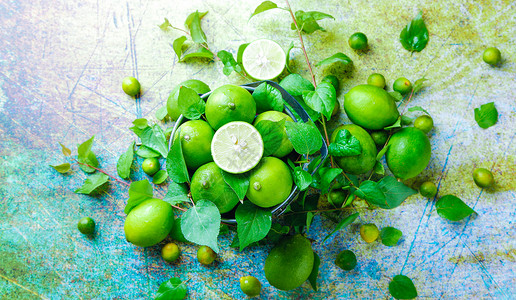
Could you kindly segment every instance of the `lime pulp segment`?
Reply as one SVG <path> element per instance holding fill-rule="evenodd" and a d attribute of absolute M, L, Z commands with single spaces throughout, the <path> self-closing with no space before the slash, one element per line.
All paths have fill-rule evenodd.
<path fill-rule="evenodd" d="M 256 166 L 261 159 L 263 154 L 264 148 L 262 137 L 255 127 L 245 122 L 238 121 L 228 123 L 224 125 L 216 131 L 211 144 L 211 150 L 214 161 L 218 167 L 227 172 L 235 174 L 243 173 L 250 170 Z"/>
<path fill-rule="evenodd" d="M 252 77 L 259 80 L 265 80 L 274 79 L 282 73 L 285 67 L 286 61 L 286 54 L 279 44 L 271 40 L 265 39 L 260 39 L 249 44 L 243 52 L 242 61 L 245 71 Z"/>

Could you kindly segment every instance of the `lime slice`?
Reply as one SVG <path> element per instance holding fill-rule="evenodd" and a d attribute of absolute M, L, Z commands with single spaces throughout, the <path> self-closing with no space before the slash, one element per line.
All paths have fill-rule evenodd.
<path fill-rule="evenodd" d="M 242 56 L 242 63 L 246 72 L 252 77 L 259 80 L 268 80 L 273 79 L 280 75 L 285 68 L 286 58 L 286 54 L 279 44 L 271 40 L 265 39 L 259 39 L 249 44 L 245 49 Z"/>
<path fill-rule="evenodd" d="M 263 141 L 261 136 L 255 127 L 248 123 L 239 121 L 235 121 L 226 124 L 218 129 L 212 139 L 211 148 L 212 156 L 215 163 L 218 167 L 227 172 L 235 174 L 243 173 L 250 170 L 256 166 L 261 159 L 264 149 Z"/>

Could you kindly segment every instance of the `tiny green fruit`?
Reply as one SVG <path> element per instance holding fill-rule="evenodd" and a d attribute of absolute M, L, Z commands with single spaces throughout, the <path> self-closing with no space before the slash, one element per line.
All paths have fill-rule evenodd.
<path fill-rule="evenodd" d="M 424 197 L 429 198 L 433 198 L 437 193 L 437 187 L 434 182 L 429 181 L 425 181 L 427 182 L 422 183 L 420 187 L 420 194 Z"/>
<path fill-rule="evenodd" d="M 174 262 L 179 256 L 181 252 L 177 244 L 173 243 L 168 243 L 164 246 L 163 246 L 161 254 L 163 259 L 168 262 Z"/>
<path fill-rule="evenodd" d="M 333 203 L 334 206 L 338 208 L 342 207 L 342 206 L 345 201 L 347 197 L 347 192 L 343 191 L 345 190 L 338 189 L 334 189 L 328 193 L 328 201 L 332 203 Z"/>
<path fill-rule="evenodd" d="M 80 219 L 77 225 L 78 230 L 83 234 L 84 234 L 88 235 L 93 233 L 95 230 L 95 223 L 93 219 L 89 217 L 84 217 Z"/>
<path fill-rule="evenodd" d="M 360 234 L 362 238 L 365 242 L 370 243 L 374 242 L 378 237 L 380 232 L 379 231 L 378 227 L 374 224 L 370 223 L 366 224 L 365 224 L 360 227 Z"/>
<path fill-rule="evenodd" d="M 259 295 L 261 291 L 261 285 L 260 281 L 256 278 L 252 276 L 245 276 L 240 278 L 240 285 L 241 289 L 247 296 L 251 297 L 255 297 Z"/>
<path fill-rule="evenodd" d="M 331 84 L 335 89 L 335 91 L 338 91 L 340 86 L 340 82 L 338 78 L 334 75 L 328 75 L 324 77 L 321 82 L 326 82 Z"/>
<path fill-rule="evenodd" d="M 340 268 L 344 270 L 349 271 L 355 268 L 357 264 L 357 262 L 356 255 L 350 250 L 343 250 L 343 251 L 339 253 L 335 261 L 335 264 Z"/>
<path fill-rule="evenodd" d="M 493 185 L 494 183 L 494 177 L 492 173 L 492 172 L 487 169 L 483 168 L 478 168 L 473 171 L 473 178 L 477 186 L 481 187 L 482 188 L 487 188 Z"/>
<path fill-rule="evenodd" d="M 143 161 L 142 166 L 142 168 L 145 173 L 150 176 L 153 176 L 156 172 L 160 170 L 160 164 L 158 159 L 156 158 L 147 158 Z"/>
<path fill-rule="evenodd" d="M 411 91 L 412 90 L 412 86 L 411 82 L 407 79 L 403 77 L 399 77 L 401 78 L 396 79 L 393 84 L 393 90 L 398 92 L 403 95 L 404 95 Z"/>
<path fill-rule="evenodd" d="M 140 91 L 141 87 L 139 82 L 136 78 L 129 76 L 125 77 L 122 81 L 122 88 L 125 93 L 130 96 L 135 96 L 140 93 Z"/>
<path fill-rule="evenodd" d="M 366 49 L 368 45 L 368 41 L 366 36 L 364 33 L 358 32 L 351 35 L 348 41 L 350 47 L 355 50 L 362 50 Z"/>
<path fill-rule="evenodd" d="M 378 73 L 374 73 L 370 75 L 367 80 L 367 84 L 376 86 L 383 89 L 386 85 L 385 77 L 382 75 Z"/>
<path fill-rule="evenodd" d="M 198 250 L 197 255 L 197 259 L 200 263 L 204 265 L 208 265 L 212 263 L 215 259 L 216 258 L 216 254 L 210 247 L 206 246 L 201 246 Z"/>
<path fill-rule="evenodd" d="M 380 131 L 374 131 L 370 133 L 371 136 L 373 140 L 377 146 L 384 146 L 387 141 L 388 137 L 388 133 L 387 132 L 383 130 L 378 130 Z"/>
<path fill-rule="evenodd" d="M 414 127 L 419 129 L 425 133 L 428 133 L 433 127 L 433 120 L 430 116 L 426 115 L 422 115 L 417 118 L 416 119 L 414 122 Z"/>
<path fill-rule="evenodd" d="M 501 54 L 500 50 L 495 47 L 490 47 L 486 49 L 483 54 L 483 61 L 493 66 L 498 64 L 501 60 Z"/>

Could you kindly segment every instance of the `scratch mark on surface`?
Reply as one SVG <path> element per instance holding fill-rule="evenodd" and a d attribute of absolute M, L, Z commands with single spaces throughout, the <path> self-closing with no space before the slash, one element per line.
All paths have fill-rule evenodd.
<path fill-rule="evenodd" d="M 23 289 L 40 298 L 41 299 L 45 299 L 45 300 L 49 299 L 42 295 L 41 295 L 34 291 L 20 284 L 16 281 L 13 279 L 11 279 L 1 274 L 0 273 L 0 278 L 1 278 Z"/>

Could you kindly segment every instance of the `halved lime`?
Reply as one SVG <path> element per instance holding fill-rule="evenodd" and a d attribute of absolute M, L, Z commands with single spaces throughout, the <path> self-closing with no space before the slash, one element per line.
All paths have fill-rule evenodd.
<path fill-rule="evenodd" d="M 250 170 L 256 166 L 262 157 L 264 149 L 263 141 L 261 136 L 257 129 L 247 122 L 235 121 L 226 124 L 219 128 L 213 137 L 211 145 L 212 158 L 218 167 L 227 172 L 235 174 L 243 173 Z"/>
<path fill-rule="evenodd" d="M 243 66 L 248 75 L 258 80 L 268 80 L 273 79 L 280 75 L 285 68 L 286 60 L 286 54 L 279 44 L 269 39 L 259 39 L 249 44 L 243 52 L 242 61 Z"/>

